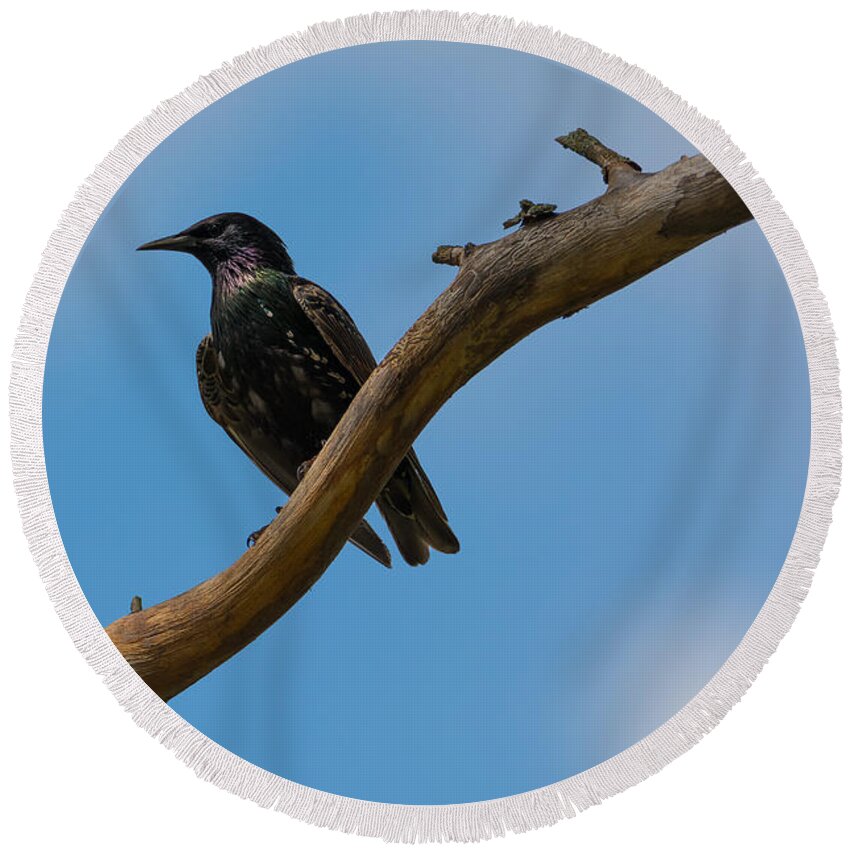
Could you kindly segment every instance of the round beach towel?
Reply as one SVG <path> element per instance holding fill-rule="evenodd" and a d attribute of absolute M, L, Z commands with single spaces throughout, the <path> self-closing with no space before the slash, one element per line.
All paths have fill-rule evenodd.
<path fill-rule="evenodd" d="M 642 72 L 565 35 L 490 18 L 425 12 L 374 16 L 319 26 L 239 57 L 157 108 L 122 141 L 80 191 L 52 238 L 28 301 L 13 374 L 13 453 L 25 527 L 51 595 L 72 637 L 124 707 L 206 780 L 306 821 L 399 841 L 476 839 L 553 823 L 636 783 L 693 745 L 739 699 L 789 626 L 810 581 L 837 487 L 837 380 L 829 321 L 803 247 L 778 204 L 722 131 Z"/>

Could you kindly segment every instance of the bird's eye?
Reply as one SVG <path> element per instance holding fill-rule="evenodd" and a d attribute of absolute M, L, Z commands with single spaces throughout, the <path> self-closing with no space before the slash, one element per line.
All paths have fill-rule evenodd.
<path fill-rule="evenodd" d="M 195 228 L 194 235 L 200 239 L 214 238 L 220 235 L 224 229 L 224 224 L 221 222 L 212 221 Z"/>

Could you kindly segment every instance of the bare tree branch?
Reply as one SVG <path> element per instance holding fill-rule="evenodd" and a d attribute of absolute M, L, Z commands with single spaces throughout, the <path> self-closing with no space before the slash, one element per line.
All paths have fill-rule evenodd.
<path fill-rule="evenodd" d="M 565 136 L 559 136 L 555 140 L 567 149 L 571 150 L 587 159 L 601 168 L 603 179 L 611 188 L 633 182 L 642 170 L 640 166 L 630 159 L 614 151 L 603 144 L 584 130 L 580 128 Z"/>
<path fill-rule="evenodd" d="M 476 246 L 441 246 L 432 259 L 461 267 L 455 279 L 397 343 L 367 381 L 283 510 L 253 548 L 227 569 L 178 596 L 118 619 L 106 629 L 113 642 L 148 685 L 164 699 L 173 697 L 242 649 L 292 607 L 323 574 L 419 433 L 451 395 L 488 364 L 533 331 L 556 318 L 569 315 L 618 290 L 713 237 L 751 218 L 749 210 L 717 170 L 702 156 L 684 158 L 660 172 L 643 176 L 634 163 L 609 149 L 581 130 L 557 140 L 601 166 L 609 184 L 606 194 L 566 213 L 547 215 L 494 242 Z"/>
<path fill-rule="evenodd" d="M 437 248 L 432 255 L 432 261 L 437 264 L 443 264 L 456 266 L 460 266 L 463 261 L 477 246 L 470 242 L 463 246 L 444 245 Z"/>

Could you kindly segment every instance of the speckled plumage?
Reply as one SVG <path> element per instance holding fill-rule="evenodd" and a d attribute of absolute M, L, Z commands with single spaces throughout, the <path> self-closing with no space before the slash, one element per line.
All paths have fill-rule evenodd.
<path fill-rule="evenodd" d="M 299 467 L 313 459 L 376 364 L 369 347 L 344 308 L 323 288 L 296 275 L 283 242 L 263 224 L 246 215 L 229 213 L 205 219 L 177 235 L 143 245 L 141 249 L 179 250 L 197 256 L 212 276 L 211 333 L 201 341 L 196 358 L 200 394 L 207 412 L 272 481 L 288 494 L 297 487 Z M 450 553 L 460 549 L 443 509 L 413 450 L 409 451 L 376 502 L 405 560 L 414 565 L 428 561 L 430 547 Z M 389 567 L 390 553 L 365 519 L 350 538 L 353 543 Z"/>

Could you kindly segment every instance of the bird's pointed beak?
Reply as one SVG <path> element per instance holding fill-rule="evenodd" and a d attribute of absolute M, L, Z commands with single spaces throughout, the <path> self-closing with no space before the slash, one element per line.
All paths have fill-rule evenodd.
<path fill-rule="evenodd" d="M 198 245 L 198 240 L 194 237 L 187 234 L 178 233 L 174 235 L 162 238 L 140 245 L 136 250 L 140 251 L 157 250 L 163 250 L 185 252 L 190 252 Z"/>

